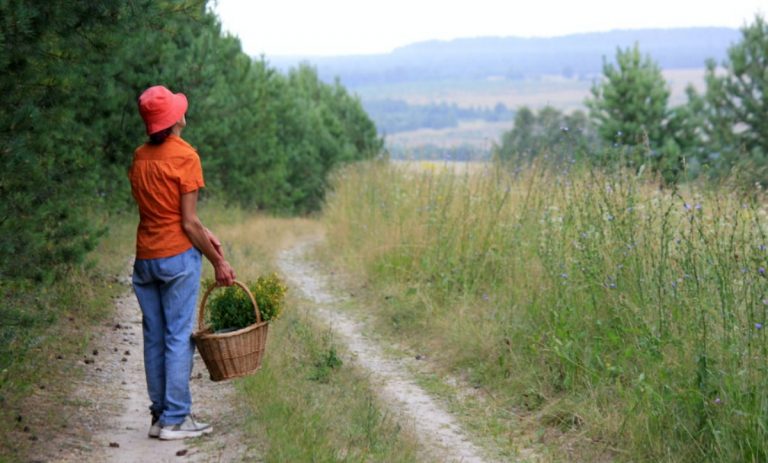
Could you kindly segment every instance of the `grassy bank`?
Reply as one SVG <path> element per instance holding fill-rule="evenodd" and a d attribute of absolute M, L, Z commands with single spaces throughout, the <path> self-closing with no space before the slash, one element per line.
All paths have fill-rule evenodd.
<path fill-rule="evenodd" d="M 368 164 L 339 172 L 325 212 L 330 247 L 348 269 L 379 295 L 379 326 L 420 351 L 431 352 L 447 370 L 460 373 L 510 407 L 536 419 L 544 440 L 555 428 L 587 462 L 603 458 L 632 461 L 763 461 L 767 458 L 768 384 L 768 346 L 763 328 L 768 307 L 766 215 L 759 201 L 726 190 L 659 191 L 654 184 L 628 175 L 605 175 L 589 171 L 553 172 L 535 169 L 515 174 L 493 168 L 463 176 L 434 169 L 417 173 L 386 164 Z"/>
<path fill-rule="evenodd" d="M 391 417 L 382 411 L 366 379 L 356 370 L 341 360 L 341 348 L 326 329 L 320 328 L 310 314 L 311 304 L 303 300 L 289 286 L 288 301 L 284 315 L 270 326 L 267 352 L 262 369 L 255 375 L 235 381 L 240 399 L 249 412 L 249 431 L 263 446 L 264 459 L 269 462 L 306 461 L 327 462 L 348 461 L 415 462 L 415 444 Z M 276 271 L 276 254 L 304 237 L 320 233 L 320 224 L 315 221 L 300 219 L 279 219 L 249 216 L 238 211 L 209 208 L 202 213 L 204 222 L 214 230 L 225 244 L 225 251 L 241 281 L 251 281 L 264 274 Z M 212 277 L 210 265 L 205 265 L 207 277 Z"/>
<path fill-rule="evenodd" d="M 90 327 L 106 319 L 113 311 L 112 297 L 124 290 L 124 286 L 117 283 L 117 278 L 127 272 L 128 256 L 132 253 L 134 242 L 134 225 L 128 217 L 115 217 L 110 223 L 108 232 L 98 248 L 82 265 L 72 266 L 58 275 L 50 275 L 50 281 L 4 280 L 0 282 L 0 420 L 0 461 L 27 461 L 28 450 L 40 441 L 48 439 L 76 413 L 75 405 L 68 401 L 76 377 L 83 374 L 82 357 L 90 339 Z"/>

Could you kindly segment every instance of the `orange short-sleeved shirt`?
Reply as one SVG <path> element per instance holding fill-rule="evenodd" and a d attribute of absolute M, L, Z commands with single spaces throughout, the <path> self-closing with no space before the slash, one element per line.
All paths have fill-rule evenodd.
<path fill-rule="evenodd" d="M 136 257 L 140 259 L 150 259 L 174 256 L 190 249 L 193 245 L 182 228 L 181 195 L 205 187 L 200 159 L 195 149 L 179 137 L 171 134 L 162 145 L 145 144 L 136 149 L 129 175 L 133 195 L 138 205 L 140 216 L 140 221 L 137 231 Z"/>

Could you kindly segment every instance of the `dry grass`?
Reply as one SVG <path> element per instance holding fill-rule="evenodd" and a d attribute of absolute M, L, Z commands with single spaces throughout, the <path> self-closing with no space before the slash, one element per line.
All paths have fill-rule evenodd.
<path fill-rule="evenodd" d="M 277 218 L 262 214 L 252 214 L 233 208 L 225 208 L 217 204 L 208 204 L 200 212 L 201 219 L 219 238 L 223 243 L 225 254 L 241 280 L 251 280 L 262 274 L 276 270 L 274 262 L 279 252 L 289 247 L 304 238 L 322 233 L 322 225 L 314 220 L 303 218 Z M 210 265 L 205 265 L 206 276 L 210 276 Z"/>

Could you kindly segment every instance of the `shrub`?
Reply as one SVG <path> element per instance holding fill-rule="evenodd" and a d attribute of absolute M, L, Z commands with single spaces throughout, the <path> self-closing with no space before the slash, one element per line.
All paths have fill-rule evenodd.
<path fill-rule="evenodd" d="M 256 323 L 256 316 L 251 302 L 246 292 L 236 285 L 213 293 L 207 304 L 209 326 L 215 331 L 230 329 L 240 329 Z M 263 321 L 271 321 L 280 317 L 284 306 L 284 298 L 287 288 L 281 279 L 274 273 L 264 277 L 260 277 L 254 282 L 247 285 L 257 303 Z"/>

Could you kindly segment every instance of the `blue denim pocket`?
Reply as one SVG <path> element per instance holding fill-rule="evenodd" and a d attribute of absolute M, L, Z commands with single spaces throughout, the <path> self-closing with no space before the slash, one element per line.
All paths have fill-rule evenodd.
<path fill-rule="evenodd" d="M 177 255 L 166 258 L 159 259 L 155 262 L 156 266 L 155 270 L 158 277 L 162 279 L 173 278 L 189 269 L 189 265 L 193 263 L 188 261 L 189 256 L 194 249 L 194 248 Z"/>

